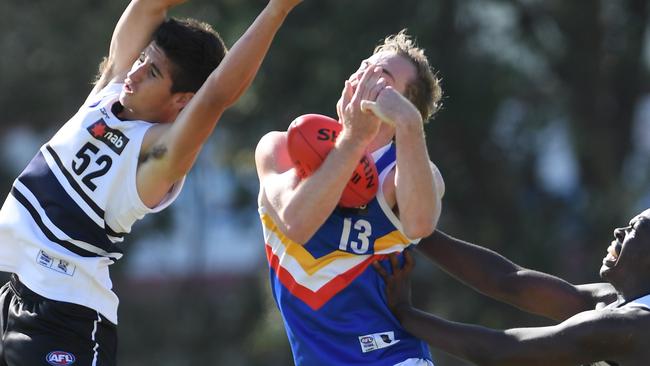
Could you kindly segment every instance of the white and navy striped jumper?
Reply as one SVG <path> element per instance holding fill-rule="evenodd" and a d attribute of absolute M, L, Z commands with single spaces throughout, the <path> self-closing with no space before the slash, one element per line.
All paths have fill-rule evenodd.
<path fill-rule="evenodd" d="M 33 291 L 49 299 L 74 303 L 94 309 L 117 325 L 118 298 L 113 291 L 108 266 L 122 257 L 122 243 L 124 235 L 130 232 L 132 224 L 148 213 L 160 211 L 172 203 L 179 193 L 183 182 L 179 182 L 159 205 L 152 209 L 145 206 L 137 194 L 136 175 L 142 140 L 151 123 L 140 121 L 122 121 L 114 115 L 112 108 L 117 102 L 123 84 L 110 84 L 96 95 L 88 99 L 75 115 L 42 147 L 15 181 L 0 211 L 0 270 L 17 274 L 22 282 Z"/>

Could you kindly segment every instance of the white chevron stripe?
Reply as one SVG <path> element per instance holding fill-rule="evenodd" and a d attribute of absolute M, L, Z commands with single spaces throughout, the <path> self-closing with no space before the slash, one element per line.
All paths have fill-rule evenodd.
<path fill-rule="evenodd" d="M 266 241 L 274 255 L 278 256 L 280 266 L 291 274 L 295 281 L 301 285 L 315 292 L 339 275 L 351 269 L 360 264 L 370 256 L 368 255 L 355 255 L 347 256 L 334 260 L 311 275 L 305 271 L 296 258 L 287 253 L 287 249 L 283 242 L 273 233 L 264 226 L 264 229 Z"/>

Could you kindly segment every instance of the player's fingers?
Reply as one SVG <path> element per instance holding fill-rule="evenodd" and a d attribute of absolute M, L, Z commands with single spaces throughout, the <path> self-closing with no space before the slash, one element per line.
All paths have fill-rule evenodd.
<path fill-rule="evenodd" d="M 367 60 L 363 60 L 365 61 L 362 61 L 358 69 L 351 75 L 349 79 L 350 81 L 354 80 L 358 81 L 366 70 L 370 64 Z"/>
<path fill-rule="evenodd" d="M 378 110 L 378 107 L 376 106 L 376 102 L 367 100 L 362 100 L 360 104 L 361 110 L 362 112 L 373 113 L 377 110 Z"/>
<path fill-rule="evenodd" d="M 378 261 L 376 261 L 372 263 L 372 265 L 377 272 L 385 279 L 383 280 L 388 280 L 388 274 Z"/>
<path fill-rule="evenodd" d="M 386 85 L 380 85 L 381 88 L 378 89 L 379 80 L 381 79 L 382 71 L 381 67 L 374 67 L 364 82 L 366 87 L 363 90 L 363 95 L 361 96 L 363 100 L 368 100 L 375 101 L 378 95 L 381 90 Z"/>
<path fill-rule="evenodd" d="M 404 263 L 403 269 L 406 273 L 410 273 L 413 268 L 414 268 L 415 264 L 415 259 L 412 254 L 410 250 L 405 250 L 404 253 L 405 262 Z"/>
<path fill-rule="evenodd" d="M 353 94 L 353 89 L 352 85 L 350 81 L 345 81 L 344 90 L 343 88 L 342 95 L 342 107 L 345 108 L 350 102 L 354 93 Z"/>
<path fill-rule="evenodd" d="M 368 98 L 368 89 L 377 82 L 375 79 L 378 79 L 378 70 L 382 69 L 371 64 L 364 72 L 357 86 L 355 94 L 353 101 L 360 101 Z"/>
<path fill-rule="evenodd" d="M 360 105 L 362 112 L 369 112 L 374 114 L 384 122 L 392 126 L 396 125 L 381 109 L 379 105 L 376 102 L 367 100 L 362 100 Z"/>
<path fill-rule="evenodd" d="M 383 77 L 379 77 L 376 83 L 370 87 L 368 91 L 368 95 L 366 99 L 369 100 L 376 101 L 378 96 L 381 92 L 386 86 L 386 81 Z"/>
<path fill-rule="evenodd" d="M 391 264 L 392 269 L 392 273 L 395 274 L 399 272 L 400 270 L 399 260 L 396 254 L 394 253 L 393 253 L 389 255 L 389 259 Z"/>

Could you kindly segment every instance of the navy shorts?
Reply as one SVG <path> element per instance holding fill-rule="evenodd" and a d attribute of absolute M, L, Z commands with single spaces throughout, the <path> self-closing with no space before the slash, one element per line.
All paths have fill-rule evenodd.
<path fill-rule="evenodd" d="M 0 289 L 0 304 L 2 311 L 0 318 L 0 366 L 112 366 L 116 365 L 116 357 L 117 337 L 116 326 L 96 311 L 80 305 L 47 299 L 33 292 L 19 281 L 18 277 L 14 274 L 9 282 Z"/>

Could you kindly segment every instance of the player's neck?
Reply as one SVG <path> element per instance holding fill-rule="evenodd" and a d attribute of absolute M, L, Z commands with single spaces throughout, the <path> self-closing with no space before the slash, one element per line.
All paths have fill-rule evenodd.
<path fill-rule="evenodd" d="M 144 121 L 152 123 L 166 123 L 173 122 L 176 116 L 153 115 L 149 115 L 145 113 L 139 113 L 132 109 L 126 108 L 119 102 L 114 104 L 112 110 L 115 116 L 124 121 L 129 120 L 137 120 Z"/>
<path fill-rule="evenodd" d="M 633 301 L 649 294 L 650 294 L 650 288 L 647 286 L 626 286 L 629 287 L 625 289 L 615 288 L 619 291 L 619 296 L 622 300 L 623 303 L 627 303 Z"/>

